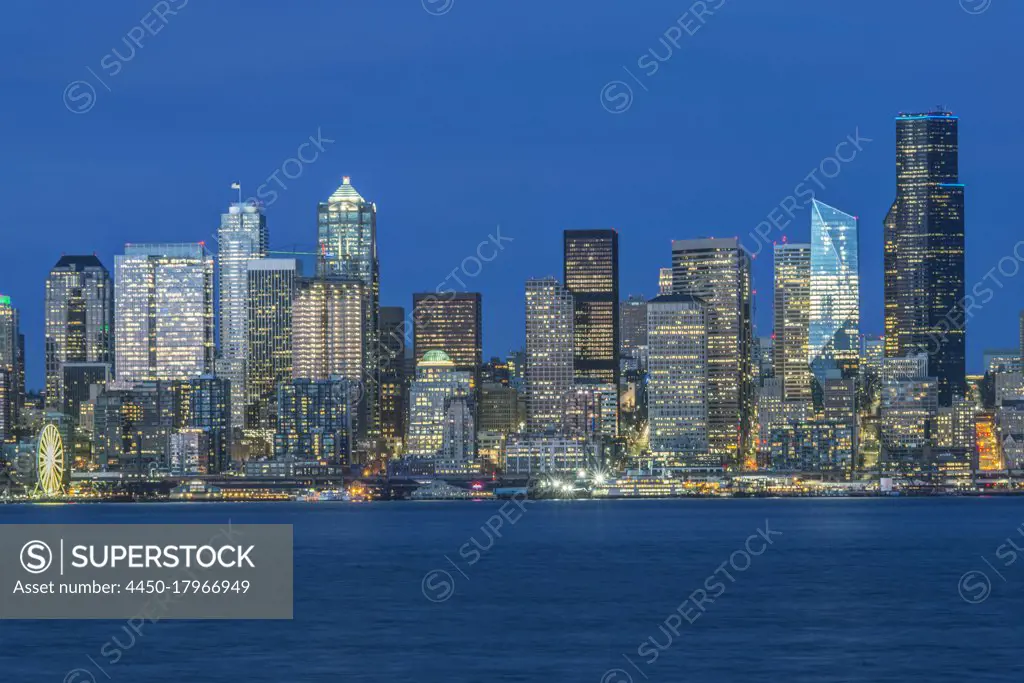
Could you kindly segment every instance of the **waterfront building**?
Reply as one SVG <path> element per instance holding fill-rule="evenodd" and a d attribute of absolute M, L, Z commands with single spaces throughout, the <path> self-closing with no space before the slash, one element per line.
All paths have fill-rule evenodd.
<path fill-rule="evenodd" d="M 349 464 L 352 452 L 353 434 L 351 408 L 352 382 L 342 377 L 329 377 L 322 379 L 298 378 L 279 384 L 277 394 L 277 426 L 275 435 L 274 452 L 275 459 L 291 458 L 298 461 L 319 461 L 332 465 Z"/>
<path fill-rule="evenodd" d="M 770 438 L 770 462 L 773 469 L 784 472 L 825 473 L 844 478 L 852 471 L 854 450 L 853 443 L 853 432 L 849 426 L 827 422 L 794 421 L 787 424 L 772 427 Z"/>
<path fill-rule="evenodd" d="M 476 454 L 476 434 L 473 399 L 466 393 L 457 392 L 446 401 L 444 410 L 442 444 L 438 456 L 434 458 L 433 469 L 435 474 L 460 474 L 472 472 Z"/>
<path fill-rule="evenodd" d="M 704 305 L 707 330 L 707 358 L 708 368 L 707 391 L 709 451 L 725 467 L 751 469 L 757 467 L 754 452 L 754 393 L 751 351 L 753 334 L 753 305 L 751 279 L 751 257 L 736 238 L 679 240 L 673 242 L 673 293 L 699 298 Z"/>
<path fill-rule="evenodd" d="M 168 467 L 169 435 L 176 430 L 176 405 L 178 400 L 168 382 L 141 382 L 137 383 L 111 382 L 99 393 L 94 402 L 94 460 L 98 465 L 117 471 L 134 474 L 145 474 Z"/>
<path fill-rule="evenodd" d="M 858 371 L 860 344 L 859 313 L 859 243 L 857 218 L 816 200 L 811 202 L 810 300 L 809 361 L 818 383 L 823 383 L 829 370 L 838 369 L 844 377 L 855 377 Z"/>
<path fill-rule="evenodd" d="M 563 235 L 564 249 L 563 267 L 565 288 L 573 296 L 574 312 L 574 366 L 576 378 L 595 380 L 618 387 L 619 365 L 618 359 L 620 342 L 618 249 L 618 234 L 614 229 L 599 230 L 566 230 Z"/>
<path fill-rule="evenodd" d="M 230 381 L 213 375 L 205 375 L 192 379 L 169 383 L 169 390 L 175 394 L 174 417 L 174 430 L 203 434 L 202 439 L 197 442 L 206 448 L 199 455 L 199 463 L 206 473 L 214 474 L 228 471 L 231 462 L 232 420 Z"/>
<path fill-rule="evenodd" d="M 63 365 L 67 363 L 104 364 L 108 369 L 112 368 L 114 348 L 114 288 L 109 272 L 95 255 L 66 255 L 61 257 L 49 272 L 45 290 L 45 337 L 46 407 L 61 411 L 68 403 L 63 384 L 64 378 Z"/>
<path fill-rule="evenodd" d="M 318 277 L 330 279 L 337 278 L 361 283 L 362 344 L 362 372 L 353 378 L 362 382 L 361 398 L 354 417 L 354 427 L 357 440 L 364 445 L 358 450 L 377 449 L 376 443 L 380 435 L 378 354 L 368 351 L 377 348 L 376 336 L 379 330 L 379 264 L 377 248 L 376 204 L 363 198 L 352 185 L 349 177 L 345 177 L 340 187 L 324 202 L 318 205 L 318 240 L 319 244 Z M 342 376 L 351 377 L 346 372 Z"/>
<path fill-rule="evenodd" d="M 775 376 L 781 379 L 783 400 L 788 401 L 810 402 L 812 397 L 811 391 L 810 350 L 809 341 L 811 310 L 811 244 L 775 244 L 774 251 L 774 333 L 772 344 L 774 354 L 773 367 Z"/>
<path fill-rule="evenodd" d="M 293 379 L 293 306 L 301 273 L 301 263 L 295 259 L 255 259 L 247 262 L 247 347 L 248 357 L 245 367 L 245 427 L 251 434 L 261 434 L 264 441 L 272 441 L 272 435 L 276 427 L 277 385 Z"/>
<path fill-rule="evenodd" d="M 449 292 L 442 295 L 431 293 L 413 294 L 413 353 L 415 358 L 421 358 L 429 350 L 441 350 L 454 362 L 457 370 L 472 373 L 474 390 L 479 384 L 479 375 L 482 364 L 482 294 Z"/>
<path fill-rule="evenodd" d="M 549 434 L 510 435 L 506 444 L 505 464 L 507 475 L 567 475 L 575 478 L 579 471 L 591 471 L 603 465 L 601 446 L 583 439 Z"/>
<path fill-rule="evenodd" d="M 186 379 L 209 373 L 213 366 L 214 344 L 213 289 L 214 260 L 202 243 L 176 244 L 127 244 L 123 255 L 115 256 L 115 371 L 118 381 L 129 382 Z"/>
<path fill-rule="evenodd" d="M 250 339 L 249 318 L 251 299 L 249 294 L 250 274 L 250 262 L 265 258 L 268 247 L 268 235 L 266 217 L 261 207 L 252 203 L 232 203 L 222 216 L 217 235 L 218 248 L 217 259 L 219 318 L 219 354 L 216 367 L 218 376 L 230 382 L 232 412 L 231 428 L 241 430 L 245 425 L 246 408 L 248 404 L 246 363 L 250 358 L 249 343 Z"/>
<path fill-rule="evenodd" d="M 534 433 L 557 433 L 561 423 L 561 410 L 565 394 L 572 388 L 574 377 L 574 307 L 572 295 L 554 278 L 528 280 L 526 284 L 526 366 L 525 373 L 527 392 L 528 430 Z"/>
<path fill-rule="evenodd" d="M 937 378 L 939 404 L 951 405 L 954 396 L 965 394 L 965 314 L 963 308 L 965 289 L 964 244 L 964 187 L 958 178 L 958 118 L 945 110 L 919 114 L 901 114 L 896 117 L 896 197 L 884 222 L 884 284 L 886 356 L 893 358 L 925 352 L 932 375 Z"/>
<path fill-rule="evenodd" d="M 656 297 L 648 303 L 649 378 L 646 387 L 651 457 L 663 467 L 721 467 L 721 457 L 709 451 L 709 430 L 707 386 L 709 379 L 708 336 L 708 321 L 704 304 L 692 296 L 675 294 Z"/>

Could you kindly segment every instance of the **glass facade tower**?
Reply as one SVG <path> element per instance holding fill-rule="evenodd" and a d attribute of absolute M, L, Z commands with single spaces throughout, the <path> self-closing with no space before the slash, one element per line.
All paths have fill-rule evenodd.
<path fill-rule="evenodd" d="M 219 293 L 219 357 L 217 363 L 217 375 L 230 382 L 231 427 L 238 430 L 244 426 L 246 400 L 245 379 L 248 354 L 249 274 L 248 265 L 250 261 L 264 258 L 268 247 L 266 218 L 261 208 L 255 205 L 235 203 L 229 207 L 228 213 L 222 214 L 218 235 L 217 265 Z"/>
<path fill-rule="evenodd" d="M 927 353 L 929 371 L 937 378 L 939 405 L 950 406 L 955 396 L 963 396 L 966 390 L 965 361 L 965 317 L 963 307 L 965 285 L 964 244 L 964 187 L 958 180 L 958 117 L 942 110 L 923 114 L 902 114 L 896 117 L 896 154 L 897 186 L 896 197 L 885 220 L 884 259 L 884 284 L 886 357 L 895 358 L 923 352 Z"/>
<path fill-rule="evenodd" d="M 843 377 L 855 377 L 859 363 L 859 247 L 857 218 L 816 200 L 811 202 L 810 307 L 809 361 L 816 378 L 821 384 L 829 370 L 839 370 Z"/>
<path fill-rule="evenodd" d="M 615 230 L 565 230 L 564 235 L 564 287 L 572 294 L 575 308 L 574 328 L 575 362 L 575 376 L 580 379 L 591 379 L 618 386 L 619 370 L 619 338 L 618 235 Z"/>

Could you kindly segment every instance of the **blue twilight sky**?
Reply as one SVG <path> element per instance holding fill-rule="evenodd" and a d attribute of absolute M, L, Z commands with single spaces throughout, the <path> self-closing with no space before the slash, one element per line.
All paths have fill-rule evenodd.
<path fill-rule="evenodd" d="M 862 330 L 878 334 L 882 316 L 882 220 L 894 196 L 894 114 L 945 105 L 961 117 L 961 180 L 966 183 L 968 289 L 987 274 L 1021 237 L 1018 209 L 1024 141 L 1016 74 L 1024 58 L 1024 3 L 1012 0 L 706 0 L 715 13 L 695 19 L 692 0 L 176 0 L 56 1 L 8 0 L 0 33 L 4 105 L 0 110 L 4 247 L 0 259 L 0 293 L 11 294 L 23 314 L 31 387 L 42 384 L 42 306 L 45 274 L 62 253 L 98 253 L 109 269 L 125 241 L 211 241 L 236 179 L 251 195 L 318 130 L 331 143 L 288 184 L 267 212 L 273 248 L 309 250 L 315 241 L 315 207 L 349 174 L 360 193 L 378 203 L 382 304 L 410 306 L 412 291 L 433 290 L 497 228 L 514 240 L 466 286 L 483 292 L 486 354 L 503 354 L 523 340 L 523 282 L 530 276 L 561 275 L 561 230 L 614 226 L 620 233 L 622 293 L 655 294 L 658 267 L 669 265 L 672 238 L 747 235 L 853 132 L 872 140 L 838 172 L 825 161 L 817 198 L 861 217 Z M 1017 310 L 1024 305 L 1024 275 L 1009 278 L 968 326 L 968 368 L 979 370 L 983 348 L 1017 345 Z M 755 266 L 759 334 L 771 334 L 771 261 L 766 250 Z M 802 208 L 785 231 L 791 241 L 808 240 L 809 214 Z"/>

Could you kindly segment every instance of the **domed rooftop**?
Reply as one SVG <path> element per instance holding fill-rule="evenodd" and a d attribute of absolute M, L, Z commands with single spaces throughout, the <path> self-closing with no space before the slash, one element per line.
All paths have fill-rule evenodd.
<path fill-rule="evenodd" d="M 428 363 L 452 363 L 451 359 L 444 351 L 435 349 L 427 352 L 424 355 L 421 362 Z"/>

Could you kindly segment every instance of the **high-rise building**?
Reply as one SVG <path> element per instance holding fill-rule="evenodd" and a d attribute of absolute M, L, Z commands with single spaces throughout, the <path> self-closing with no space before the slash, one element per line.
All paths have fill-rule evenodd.
<path fill-rule="evenodd" d="M 753 306 L 751 276 L 751 257 L 736 238 L 719 239 L 718 238 L 673 241 L 673 293 L 692 296 L 701 300 L 704 305 L 707 334 L 708 381 L 707 394 L 709 442 L 710 454 L 728 468 L 756 468 L 754 449 L 754 391 L 751 352 L 753 332 Z"/>
<path fill-rule="evenodd" d="M 964 186 L 958 180 L 958 117 L 942 110 L 923 114 L 902 114 L 896 117 L 896 197 L 885 220 L 884 277 L 886 357 L 899 357 L 924 352 L 928 354 L 928 366 L 933 376 L 937 377 L 939 402 L 945 406 L 951 405 L 953 396 L 965 394 L 965 317 L 963 305 L 965 287 L 964 244 Z"/>
<path fill-rule="evenodd" d="M 407 444 L 407 452 L 412 459 L 433 464 L 442 452 L 449 419 L 448 411 L 453 399 L 460 397 L 465 398 L 470 397 L 472 377 L 471 372 L 458 370 L 455 363 L 443 351 L 433 350 L 425 353 L 416 367 L 416 377 L 410 388 L 410 411 Z"/>
<path fill-rule="evenodd" d="M 203 243 L 177 244 L 127 244 L 123 255 L 115 255 L 115 370 L 117 379 L 128 382 L 187 379 L 211 372 L 214 352 L 213 281 L 214 263 Z"/>
<path fill-rule="evenodd" d="M 528 432 L 558 432 L 561 424 L 561 410 L 564 397 L 573 386 L 574 378 L 574 307 L 572 295 L 555 278 L 529 279 L 526 284 L 526 365 L 525 372 L 528 414 Z"/>
<path fill-rule="evenodd" d="M 363 349 L 377 349 L 376 337 L 379 329 L 379 263 L 377 249 L 376 222 L 377 209 L 375 204 L 364 199 L 351 184 L 350 178 L 345 177 L 342 184 L 326 201 L 318 205 L 318 234 L 319 248 L 318 275 L 328 278 L 341 278 L 362 283 Z M 362 356 L 361 398 L 355 407 L 354 424 L 358 450 L 377 450 L 376 443 L 380 434 L 379 413 L 379 383 L 378 354 L 366 351 Z"/>
<path fill-rule="evenodd" d="M 722 458 L 709 451 L 708 399 L 708 332 L 705 305 L 699 300 L 689 295 L 662 295 L 648 302 L 649 380 L 647 386 L 648 416 L 650 428 L 650 448 L 652 456 L 662 467 L 703 467 L 718 468 L 722 466 Z"/>
<path fill-rule="evenodd" d="M 230 382 L 231 404 L 232 408 L 231 429 L 240 429 L 244 426 L 247 401 L 246 381 L 247 375 L 246 363 L 249 358 L 249 285 L 250 261 L 265 258 L 268 247 L 268 235 L 266 218 L 261 207 L 250 203 L 233 203 L 222 217 L 217 236 L 218 245 L 217 264 L 219 295 L 219 356 L 217 362 L 217 375 Z"/>
<path fill-rule="evenodd" d="M 0 441 L 10 441 L 14 439 L 22 398 L 20 386 L 20 367 L 22 354 L 19 348 L 19 314 L 17 309 L 13 307 L 10 296 L 0 295 Z"/>
<path fill-rule="evenodd" d="M 399 455 L 404 440 L 407 397 L 407 380 L 405 371 L 406 327 L 405 309 L 401 307 L 380 307 L 380 331 L 378 347 L 380 374 L 380 417 L 382 437 L 387 454 Z"/>
<path fill-rule="evenodd" d="M 277 384 L 290 381 L 293 376 L 293 308 L 298 280 L 301 275 L 301 263 L 294 259 L 256 259 L 247 263 L 247 358 L 245 366 L 245 396 L 246 428 L 271 433 L 276 426 Z"/>
<path fill-rule="evenodd" d="M 95 255 L 62 256 L 51 270 L 46 282 L 45 297 L 45 344 L 46 406 L 53 410 L 62 410 L 66 404 L 63 385 L 64 373 L 61 366 L 66 363 L 102 363 L 112 370 L 114 334 L 114 289 L 110 274 Z"/>
<path fill-rule="evenodd" d="M 317 279 L 299 278 L 296 283 L 296 291 L 292 309 L 292 340 L 293 378 L 298 379 L 323 380 L 335 377 L 358 383 L 364 382 L 364 342 L 366 338 L 363 328 L 365 321 L 362 307 L 366 302 L 363 283 L 353 280 Z"/>
<path fill-rule="evenodd" d="M 206 375 L 170 384 L 170 389 L 175 395 L 175 433 L 187 433 L 203 435 L 198 444 L 203 448 L 193 452 L 199 456 L 195 466 L 199 472 L 214 474 L 226 471 L 230 464 L 231 424 L 232 412 L 230 403 L 232 394 L 228 380 L 210 375 Z"/>
<path fill-rule="evenodd" d="M 811 244 L 775 244 L 774 251 L 774 316 L 773 363 L 774 375 L 781 380 L 783 401 L 795 401 L 810 402 L 812 397 L 811 376 L 809 361 L 809 345 L 811 298 Z"/>
<path fill-rule="evenodd" d="M 482 301 L 480 293 L 449 293 L 442 295 L 427 293 L 417 293 L 413 295 L 413 312 L 412 316 L 414 357 L 420 358 L 429 350 L 441 350 L 450 357 L 459 371 L 470 372 L 474 379 L 474 387 L 478 386 L 480 369 L 482 364 Z"/>
<path fill-rule="evenodd" d="M 643 296 L 631 295 L 620 304 L 620 352 L 622 356 L 633 358 L 640 358 L 647 345 L 647 302 Z"/>
<path fill-rule="evenodd" d="M 619 338 L 618 233 L 610 230 L 565 230 L 564 235 L 564 286 L 573 298 L 575 313 L 574 324 L 575 376 L 580 379 L 591 379 L 617 386 L 619 377 Z"/>
<path fill-rule="evenodd" d="M 94 459 L 99 465 L 129 473 L 148 474 L 153 468 L 167 468 L 169 438 L 176 428 L 176 405 L 178 401 L 168 382 L 137 382 L 127 383 L 118 381 L 108 385 L 95 399 L 94 418 Z"/>
<path fill-rule="evenodd" d="M 859 316 L 859 255 L 857 218 L 816 200 L 812 200 L 811 211 L 810 290 L 809 362 L 818 382 L 822 384 L 829 370 L 838 369 L 844 377 L 856 376 L 859 360 L 860 343 Z"/>
<path fill-rule="evenodd" d="M 660 268 L 658 282 L 659 296 L 668 295 L 673 293 L 673 268 L 669 267 L 667 268 Z"/>

